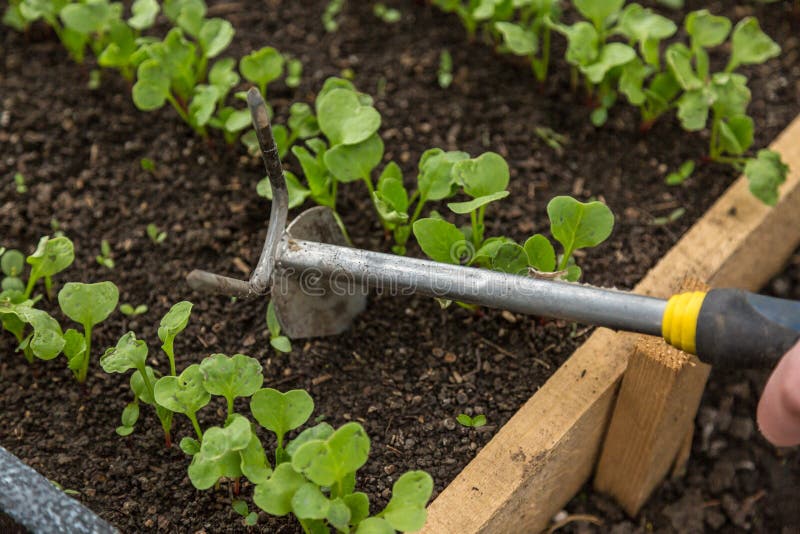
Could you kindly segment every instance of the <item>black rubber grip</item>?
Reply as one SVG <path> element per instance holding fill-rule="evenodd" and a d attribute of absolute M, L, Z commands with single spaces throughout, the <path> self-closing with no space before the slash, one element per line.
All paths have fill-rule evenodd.
<path fill-rule="evenodd" d="M 800 338 L 800 302 L 769 297 L 735 289 L 714 289 L 709 292 L 703 302 L 698 318 L 695 342 L 698 358 L 714 366 L 728 368 L 771 368 Z"/>

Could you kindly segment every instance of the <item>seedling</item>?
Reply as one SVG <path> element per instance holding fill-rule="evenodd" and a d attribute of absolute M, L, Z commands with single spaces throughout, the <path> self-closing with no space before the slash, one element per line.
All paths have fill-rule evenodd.
<path fill-rule="evenodd" d="M 322 15 L 322 22 L 326 31 L 330 33 L 337 31 L 339 25 L 337 18 L 344 6 L 344 0 L 329 0 L 329 1 Z"/>
<path fill-rule="evenodd" d="M 229 420 L 234 415 L 234 400 L 238 397 L 251 397 L 258 391 L 263 382 L 262 368 L 258 360 L 242 354 L 237 354 L 231 357 L 221 354 L 213 354 L 202 361 L 200 365 L 202 388 L 210 394 L 222 396 L 227 400 L 227 412 Z"/>
<path fill-rule="evenodd" d="M 203 388 L 203 374 L 198 364 L 189 365 L 179 376 L 166 376 L 159 378 L 154 387 L 154 398 L 158 405 L 174 413 L 182 413 L 190 420 L 199 440 L 203 440 L 203 433 L 197 420 L 196 413 L 210 402 L 210 393 Z"/>
<path fill-rule="evenodd" d="M 751 97 L 746 76 L 733 72 L 741 65 L 760 64 L 778 55 L 781 48 L 761 30 L 757 20 L 751 17 L 743 18 L 731 32 L 731 23 L 727 18 L 711 15 L 706 9 L 688 14 L 684 24 L 690 39 L 690 48 L 678 42 L 667 49 L 666 57 L 670 70 L 683 92 L 677 102 L 678 116 L 684 129 L 694 131 L 704 129 L 711 115 L 710 159 L 732 165 L 748 177 L 751 192 L 766 204 L 774 205 L 778 198 L 778 187 L 785 181 L 788 169 L 776 152 L 761 149 L 755 158 L 744 155 L 752 147 L 754 136 L 754 122 L 746 113 Z M 730 33 L 730 55 L 728 63 L 723 72 L 710 73 L 707 49 L 724 44 Z"/>
<path fill-rule="evenodd" d="M 559 157 L 563 156 L 564 152 L 564 146 L 568 141 L 568 137 L 555 131 L 548 127 L 538 126 L 534 128 L 534 133 L 549 147 L 554 150 Z"/>
<path fill-rule="evenodd" d="M 120 305 L 120 312 L 124 315 L 130 317 L 134 317 L 142 315 L 148 311 L 148 306 L 143 304 L 134 307 L 134 306 L 129 303 L 124 303 Z"/>
<path fill-rule="evenodd" d="M 111 250 L 110 243 L 105 239 L 101 241 L 101 252 L 96 258 L 97 263 L 109 269 L 114 269 L 115 263 L 112 256 Z"/>
<path fill-rule="evenodd" d="M 25 176 L 18 172 L 14 174 L 14 178 L 15 188 L 16 192 L 21 195 L 27 193 L 28 189 L 26 183 Z"/>
<path fill-rule="evenodd" d="M 677 220 L 685 214 L 686 209 L 681 207 L 675 209 L 668 215 L 664 217 L 654 217 L 651 224 L 657 226 L 663 226 L 671 223 Z"/>
<path fill-rule="evenodd" d="M 158 226 L 152 223 L 149 223 L 146 228 L 146 233 L 149 238 L 153 243 L 158 245 L 162 243 L 166 240 L 167 236 L 167 231 L 161 231 Z"/>
<path fill-rule="evenodd" d="M 437 76 L 438 85 L 443 89 L 447 89 L 452 84 L 453 78 L 453 63 L 451 53 L 447 50 L 443 50 L 440 54 L 439 66 Z"/>
<path fill-rule="evenodd" d="M 140 166 L 143 171 L 151 173 L 155 171 L 155 163 L 152 159 L 148 158 L 142 158 L 140 161 Z"/>
<path fill-rule="evenodd" d="M 34 288 L 39 279 L 44 279 L 46 291 L 49 297 L 52 289 L 52 277 L 70 266 L 74 260 L 74 248 L 71 240 L 65 237 L 50 238 L 46 236 L 41 238 L 34 253 L 27 257 L 26 261 L 32 267 L 24 293 L 26 299 L 31 297 Z"/>
<path fill-rule="evenodd" d="M 288 353 L 292 351 L 291 342 L 287 336 L 281 335 L 280 323 L 278 321 L 273 302 L 270 301 L 267 309 L 266 320 L 269 332 L 271 346 L 276 350 L 282 353 Z"/>
<path fill-rule="evenodd" d="M 183 331 L 188 324 L 193 304 L 188 301 L 181 301 L 172 306 L 161 320 L 158 330 L 158 336 L 162 343 L 161 348 L 168 357 L 170 366 L 170 374 L 175 377 L 176 371 L 174 351 L 174 341 L 177 335 Z"/>
<path fill-rule="evenodd" d="M 2 271 L 3 277 L 0 290 L 4 291 L 13 291 L 21 293 L 25 292 L 25 285 L 21 278 L 23 272 L 25 267 L 25 258 L 23 254 L 17 250 L 1 248 L 0 251 L 0 271 Z"/>
<path fill-rule="evenodd" d="M 286 85 L 291 88 L 296 88 L 300 85 L 302 76 L 303 68 L 302 62 L 298 59 L 288 59 L 286 63 L 286 69 L 287 73 L 285 79 Z"/>
<path fill-rule="evenodd" d="M 389 8 L 384 4 L 379 2 L 374 4 L 373 9 L 373 14 L 384 22 L 389 24 L 393 24 L 400 21 L 402 17 L 401 12 L 398 10 L 393 8 Z"/>
<path fill-rule="evenodd" d="M 254 511 L 250 511 L 247 502 L 242 500 L 232 500 L 232 507 L 237 513 L 243 517 L 243 521 L 246 526 L 254 526 L 258 521 L 258 514 Z"/>
<path fill-rule="evenodd" d="M 683 163 L 677 171 L 671 173 L 666 177 L 665 182 L 668 185 L 679 185 L 686 181 L 693 173 L 695 168 L 695 164 L 693 160 L 690 160 Z"/>
<path fill-rule="evenodd" d="M 65 353 L 68 359 L 68 365 L 80 384 L 86 381 L 91 354 L 93 328 L 104 320 L 116 309 L 119 295 L 117 287 L 110 281 L 91 284 L 75 283 L 70 282 L 64 285 L 58 295 L 58 299 L 61 310 L 68 317 L 83 326 L 83 344 L 78 343 L 79 335 L 75 330 L 70 329 L 64 334 L 67 342 Z"/>
<path fill-rule="evenodd" d="M 287 432 L 300 427 L 307 421 L 314 409 L 314 403 L 309 394 L 303 390 L 292 390 L 286 393 L 282 393 L 274 389 L 266 388 L 258 391 L 253 394 L 250 404 L 251 412 L 258 423 L 265 428 L 275 433 L 277 440 L 277 446 L 275 456 L 276 465 L 286 461 L 290 458 L 284 448 L 284 438 Z"/>
<path fill-rule="evenodd" d="M 485 426 L 487 421 L 485 415 L 481 414 L 472 417 L 464 413 L 458 415 L 456 419 L 458 423 L 465 427 L 470 428 L 479 428 Z"/>
<path fill-rule="evenodd" d="M 550 60 L 551 38 L 551 21 L 558 20 L 560 13 L 558 2 L 554 0 L 545 0 L 536 2 L 527 2 L 520 9 L 520 23 L 500 21 L 494 24 L 494 29 L 502 35 L 502 49 L 516 55 L 527 57 L 531 63 L 532 70 L 538 82 L 544 82 L 547 77 Z"/>

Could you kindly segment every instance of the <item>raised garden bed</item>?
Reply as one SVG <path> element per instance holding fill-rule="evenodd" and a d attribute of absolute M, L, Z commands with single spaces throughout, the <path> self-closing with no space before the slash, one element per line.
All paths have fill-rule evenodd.
<path fill-rule="evenodd" d="M 26 37 L 9 31 L 3 37 L 1 175 L 26 174 L 30 192 L 18 197 L 11 185 L 0 192 L 3 244 L 26 250 L 51 229 L 51 216 L 76 243 L 78 254 L 70 279 L 85 281 L 112 279 L 122 290 L 122 302 L 149 304 L 149 314 L 131 320 L 115 314 L 97 333 L 97 346 L 110 346 L 128 328 L 153 341 L 158 318 L 178 299 L 194 300 L 197 312 L 177 350 L 180 368 L 212 352 L 244 352 L 263 360 L 269 387 L 308 389 L 317 401 L 317 412 L 335 425 L 360 420 L 373 440 L 373 451 L 358 483 L 380 504 L 398 473 L 416 468 L 429 470 L 440 492 L 587 336 L 589 329 L 494 312 L 443 311 L 430 299 L 375 297 L 351 331 L 338 337 L 297 343 L 292 354 L 278 357 L 268 348 L 264 319 L 266 302 L 237 302 L 191 294 L 182 277 L 195 266 L 235 274 L 238 258 L 248 263 L 257 257 L 266 219 L 265 204 L 252 193 L 262 173 L 260 163 L 239 151 L 202 143 L 168 111 L 143 116 L 132 107 L 124 81 L 108 76 L 98 92 L 85 88 L 89 72 L 70 64 L 52 36 L 34 31 Z M 489 229 L 520 239 L 545 226 L 544 206 L 554 194 L 601 195 L 617 215 L 617 228 L 608 244 L 582 258 L 587 282 L 630 288 L 641 278 L 736 176 L 723 167 L 701 166 L 687 186 L 671 190 L 662 185 L 665 173 L 701 153 L 671 121 L 661 121 L 647 137 L 635 133 L 633 111 L 615 109 L 605 129 L 595 130 L 569 91 L 566 72 L 557 73 L 543 95 L 533 90 L 533 76 L 497 61 L 489 49 L 464 43 L 462 32 L 449 18 L 424 8 L 402 5 L 403 22 L 384 26 L 368 11 L 349 5 L 338 33 L 326 34 L 308 8 L 286 2 L 253 14 L 238 4 L 210 3 L 237 26 L 236 52 L 269 43 L 302 59 L 307 75 L 296 94 L 280 87 L 271 96 L 280 116 L 292 99 L 308 100 L 326 77 L 352 67 L 360 88 L 377 95 L 388 153 L 410 174 L 420 153 L 431 145 L 477 153 L 492 149 L 506 156 L 512 169 L 511 196 Z M 196 492 L 186 479 L 186 458 L 178 449 L 163 450 L 158 424 L 147 424 L 125 440 L 112 432 L 127 398 L 127 379 L 92 368 L 88 389 L 80 390 L 61 366 L 37 362 L 32 370 L 3 337 L 0 378 L 11 386 L 0 398 L 0 443 L 51 479 L 80 492 L 81 501 L 126 532 L 150 528 L 219 531 L 235 522 L 226 493 Z M 721 4 L 709 8 L 737 17 L 753 11 L 784 50 L 780 68 L 752 69 L 753 113 L 759 126 L 757 144 L 766 145 L 800 110 L 798 76 L 800 50 L 789 21 L 773 6 L 732 7 Z M 344 189 L 340 210 L 357 246 L 379 250 L 386 248 L 357 184 Z M 438 52 L 444 46 L 452 49 L 457 80 L 448 92 L 435 85 Z M 544 125 L 570 137 L 561 156 L 532 134 L 532 125 Z M 479 431 L 461 429 L 453 419 L 460 412 L 486 413 L 490 424 Z M 112 242 L 117 268 L 109 272 L 94 262 L 102 238 Z M 165 246 L 154 246 L 144 232 L 153 221 L 169 233 Z M 294 522 L 263 517 L 259 525 L 269 531 L 294 531 Z M 653 226 L 653 217 L 667 214 L 682 206 L 687 214 L 668 226 Z M 139 160 L 145 156 L 156 162 L 155 173 L 141 171 Z M 179 421 L 174 433 L 185 436 L 189 425 Z"/>

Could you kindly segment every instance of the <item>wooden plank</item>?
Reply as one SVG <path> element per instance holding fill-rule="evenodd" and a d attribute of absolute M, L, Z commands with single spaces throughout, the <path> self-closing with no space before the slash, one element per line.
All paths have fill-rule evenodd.
<path fill-rule="evenodd" d="M 614 497 L 631 516 L 635 516 L 656 487 L 674 466 L 679 470 L 689 457 L 685 448 L 687 435 L 691 435 L 696 414 L 711 367 L 702 363 L 695 357 L 671 346 L 661 339 L 645 336 L 641 336 L 627 366 L 604 442 L 594 481 L 595 488 Z M 696 279 L 688 278 L 676 290 L 680 292 L 693 291 L 708 291 L 709 287 Z"/>
<path fill-rule="evenodd" d="M 429 533 L 474 533 L 532 532 L 544 529 L 550 520 L 590 477 L 597 458 L 617 387 L 635 343 L 635 336 L 598 329 L 548 381 L 509 421 L 449 486 L 430 504 L 428 521 L 423 531 Z M 798 116 L 771 145 L 792 169 L 782 189 L 778 205 L 770 209 L 749 194 L 746 178 L 739 178 L 636 287 L 637 292 L 666 298 L 687 273 L 717 288 L 728 285 L 755 290 L 779 271 L 800 240 L 800 120 Z"/>
<path fill-rule="evenodd" d="M 710 369 L 696 358 L 670 346 L 658 338 L 642 336 L 630 358 L 628 366 L 624 375 L 598 465 L 594 485 L 597 490 L 612 495 L 629 515 L 635 516 L 656 487 L 672 468 L 693 425 Z"/>

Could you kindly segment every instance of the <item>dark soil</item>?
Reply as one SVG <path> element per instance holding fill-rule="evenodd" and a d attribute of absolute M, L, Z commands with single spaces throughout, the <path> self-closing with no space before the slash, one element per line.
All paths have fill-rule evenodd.
<path fill-rule="evenodd" d="M 99 91 L 86 88 L 91 66 L 75 67 L 49 32 L 36 26 L 27 36 L 3 29 L 0 45 L 0 228 L 1 244 L 29 252 L 54 223 L 76 242 L 76 264 L 57 280 L 94 281 L 110 279 L 121 288 L 121 301 L 150 306 L 148 314 L 131 320 L 117 313 L 96 331 L 96 354 L 130 328 L 152 344 L 151 363 L 165 371 L 166 359 L 157 350 L 156 324 L 175 301 L 190 299 L 195 303 L 194 319 L 177 343 L 179 369 L 213 352 L 244 352 L 262 360 L 268 387 L 309 389 L 317 404 L 316 414 L 337 425 L 350 420 L 362 421 L 372 439 L 372 455 L 357 479 L 379 509 L 400 472 L 421 467 L 431 472 L 439 493 L 590 331 L 582 327 L 491 311 L 475 314 L 459 309 L 442 310 L 430 299 L 376 297 L 348 333 L 332 338 L 295 342 L 291 355 L 277 355 L 269 349 L 264 319 L 266 301 L 238 302 L 191 293 L 183 278 L 194 267 L 235 275 L 258 258 L 269 208 L 253 191 L 263 172 L 260 162 L 216 138 L 210 144 L 199 139 L 168 109 L 144 115 L 133 108 L 126 82 L 109 72 Z M 349 2 L 337 33 L 325 34 L 319 18 L 326 1 L 266 1 L 253 9 L 243 3 L 211 2 L 211 14 L 227 17 L 237 29 L 231 56 L 269 44 L 304 61 L 303 85 L 296 91 L 277 85 L 269 96 L 280 118 L 294 100 L 311 101 L 325 78 L 351 68 L 359 88 L 374 95 L 384 119 L 382 130 L 388 157 L 399 162 L 410 182 L 420 154 L 429 147 L 503 153 L 512 168 L 512 196 L 490 214 L 489 232 L 522 239 L 546 227 L 545 203 L 556 194 L 603 198 L 618 216 L 615 232 L 607 244 L 579 259 L 589 283 L 631 288 L 736 176 L 728 168 L 702 164 L 685 187 L 667 189 L 662 178 L 688 158 L 701 158 L 707 139 L 704 134 L 687 136 L 671 117 L 659 122 L 648 135 L 639 135 L 636 111 L 618 106 L 604 129 L 590 127 L 587 107 L 568 90 L 568 70 L 558 62 L 548 86 L 540 92 L 532 76 L 479 44 L 467 44 L 457 21 L 416 3 L 389 2 L 402 10 L 403 21 L 392 26 L 380 22 L 363 2 Z M 86 389 L 76 386 L 61 360 L 28 366 L 5 335 L 0 341 L 0 443 L 47 476 L 80 493 L 80 500 L 128 533 L 149 530 L 226 532 L 244 530 L 230 508 L 227 492 L 196 492 L 186 477 L 187 458 L 176 448 L 164 450 L 158 423 L 146 409 L 134 435 L 121 439 L 114 434 L 122 408 L 131 398 L 126 376 L 104 374 L 95 363 Z M 738 17 L 753 13 L 785 50 L 780 60 L 750 70 L 758 146 L 766 145 L 800 110 L 800 43 L 781 7 L 739 6 L 714 2 L 708 8 Z M 388 251 L 360 184 L 343 187 L 339 209 L 357 246 Z M 452 51 L 456 71 L 454 85 L 445 92 L 435 82 L 441 49 Z M 538 125 L 569 136 L 562 155 L 547 146 L 534 132 Z M 490 425 L 476 432 L 460 428 L 453 419 L 461 413 L 486 413 Z M 109 271 L 95 262 L 102 238 L 110 241 L 117 267 Z M 263 517 L 258 525 L 269 532 L 294 532 L 295 522 Z M 150 222 L 169 232 L 165 243 L 157 247 L 144 234 Z M 199 414 L 204 426 L 223 422 L 221 403 Z M 653 220 L 682 206 L 687 214 L 668 226 L 653 226 Z M 717 402 L 728 394 L 725 385 L 736 379 L 715 381 L 708 395 Z M 18 171 L 26 177 L 30 192 L 18 196 L 10 179 Z M 753 407 L 737 400 L 735 417 L 752 417 Z M 188 436 L 191 427 L 178 416 L 175 437 Z M 140 169 L 141 157 L 157 163 L 153 174 Z M 783 477 L 799 471 L 773 462 Z M 695 459 L 710 471 L 715 460 Z"/>

